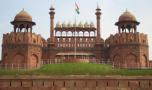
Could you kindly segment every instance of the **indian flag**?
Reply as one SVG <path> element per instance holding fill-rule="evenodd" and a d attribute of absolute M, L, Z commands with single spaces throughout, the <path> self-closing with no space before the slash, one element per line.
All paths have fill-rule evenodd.
<path fill-rule="evenodd" d="M 77 3 L 75 3 L 75 10 L 77 14 L 80 14 L 79 7 Z"/>

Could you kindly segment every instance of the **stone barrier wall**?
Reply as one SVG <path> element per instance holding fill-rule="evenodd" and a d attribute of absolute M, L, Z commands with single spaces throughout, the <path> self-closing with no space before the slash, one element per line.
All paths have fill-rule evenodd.
<path fill-rule="evenodd" d="M 16 77 L 10 76 L 1 76 L 0 79 L 0 90 L 152 90 L 152 77 L 150 76 L 145 76 L 147 77 L 141 76 L 137 76 L 139 77 L 133 76 L 126 77 L 124 76 L 14 76 Z"/>

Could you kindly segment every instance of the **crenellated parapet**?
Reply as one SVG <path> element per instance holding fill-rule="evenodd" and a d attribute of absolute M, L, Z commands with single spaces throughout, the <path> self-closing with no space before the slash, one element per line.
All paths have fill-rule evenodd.
<path fill-rule="evenodd" d="M 110 35 L 110 36 L 107 40 L 106 38 L 105 44 L 107 47 L 112 46 L 118 45 L 122 45 L 125 44 L 123 45 L 131 44 L 135 44 L 148 45 L 148 42 L 147 35 L 142 33 L 136 32 L 138 33 L 118 33 L 114 35 Z"/>
<path fill-rule="evenodd" d="M 42 46 L 45 44 L 45 41 L 41 36 L 34 33 L 28 33 L 20 32 L 16 33 L 13 32 L 5 34 L 3 36 L 3 45 L 14 44 L 30 44 Z"/>

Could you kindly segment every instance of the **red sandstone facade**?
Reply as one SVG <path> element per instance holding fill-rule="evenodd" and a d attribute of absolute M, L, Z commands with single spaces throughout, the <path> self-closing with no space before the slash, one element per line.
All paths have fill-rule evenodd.
<path fill-rule="evenodd" d="M 55 15 L 55 10 L 52 6 L 50 9 L 50 37 L 46 40 L 42 37 L 32 32 L 32 27 L 36 23 L 32 21 L 32 17 L 25 11 L 23 10 L 15 16 L 15 20 L 10 23 L 14 26 L 14 31 L 3 35 L 2 54 L 2 60 L 1 64 L 4 66 L 8 65 L 13 67 L 22 66 L 20 67 L 34 68 L 39 67 L 43 63 L 51 63 L 74 62 L 92 62 L 112 64 L 114 67 L 121 68 L 142 68 L 149 67 L 149 57 L 148 44 L 147 35 L 137 32 L 137 28 L 136 28 L 139 23 L 136 19 L 134 15 L 133 15 L 128 11 L 124 12 L 119 18 L 119 20 L 116 24 L 118 27 L 118 31 L 115 35 L 111 35 L 110 37 L 105 40 L 103 40 L 100 34 L 101 30 L 100 27 L 101 9 L 98 7 L 95 14 L 96 16 L 96 26 L 92 23 L 88 24 L 87 22 L 84 24 L 81 23 L 72 25 L 71 23 L 65 24 L 64 22 L 63 24 L 57 23 L 55 27 L 54 23 Z"/>

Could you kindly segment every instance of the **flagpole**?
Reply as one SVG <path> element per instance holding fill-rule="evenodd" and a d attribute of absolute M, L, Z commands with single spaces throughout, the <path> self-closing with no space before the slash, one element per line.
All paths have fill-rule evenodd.
<path fill-rule="evenodd" d="M 75 3 L 75 8 L 76 6 L 75 11 L 76 11 L 75 16 L 75 20 L 74 25 L 75 23 L 74 27 L 75 31 L 75 44 L 74 50 L 75 54 L 74 58 L 76 59 L 77 46 L 77 42 L 76 41 L 77 41 L 76 34 L 76 25 L 77 21 L 76 17 L 76 13 L 79 14 L 80 12 L 79 13 L 79 8 L 76 2 Z"/>
<path fill-rule="evenodd" d="M 76 21 L 77 23 L 76 18 L 76 14 L 75 12 L 75 16 L 74 25 L 75 23 L 74 27 L 75 31 L 75 36 L 74 34 L 75 38 L 75 43 L 74 52 L 75 54 L 74 59 L 76 59 Z"/>

